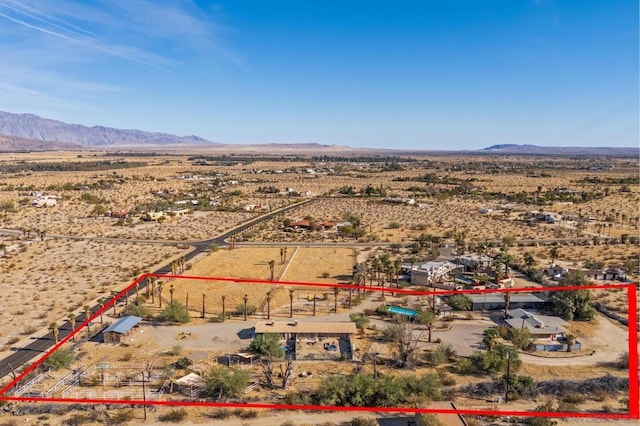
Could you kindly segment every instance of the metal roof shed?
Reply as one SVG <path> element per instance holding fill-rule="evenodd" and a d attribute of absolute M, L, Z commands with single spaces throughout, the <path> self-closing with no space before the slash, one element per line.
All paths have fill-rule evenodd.
<path fill-rule="evenodd" d="M 122 337 L 128 335 L 132 328 L 136 326 L 142 319 L 142 318 L 135 316 L 125 316 L 114 323 L 103 331 L 104 341 L 106 343 L 121 343 Z"/>

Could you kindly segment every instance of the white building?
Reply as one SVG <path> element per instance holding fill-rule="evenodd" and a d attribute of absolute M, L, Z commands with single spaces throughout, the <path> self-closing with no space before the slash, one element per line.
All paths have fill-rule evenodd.
<path fill-rule="evenodd" d="M 411 272 L 411 285 L 430 285 L 435 282 L 440 281 L 445 279 L 447 274 L 456 269 L 461 267 L 449 261 L 435 262 L 433 261 L 425 263 L 414 268 Z"/>

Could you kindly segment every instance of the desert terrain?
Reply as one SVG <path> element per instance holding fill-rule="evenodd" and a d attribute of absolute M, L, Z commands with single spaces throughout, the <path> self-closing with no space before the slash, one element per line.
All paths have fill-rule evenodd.
<path fill-rule="evenodd" d="M 506 240 L 514 264 L 524 264 L 526 253 L 542 271 L 552 262 L 587 273 L 585 262 L 600 262 L 603 267 L 623 267 L 629 281 L 638 281 L 640 184 L 634 158 L 588 159 L 498 156 L 377 158 L 342 160 L 291 155 L 286 161 L 253 157 L 235 159 L 173 153 L 166 154 L 60 153 L 13 153 L 0 158 L 0 260 L 2 299 L 0 357 L 7 356 L 47 334 L 51 323 L 63 324 L 69 314 L 82 314 L 84 307 L 106 300 L 141 274 L 151 272 L 187 255 L 193 242 L 209 240 L 249 220 L 306 198 L 314 201 L 264 221 L 234 235 L 232 251 L 214 244 L 182 267 L 182 275 L 270 280 L 336 283 L 352 283 L 354 263 L 369 263 L 385 253 L 403 263 L 433 260 L 453 250 L 462 234 L 464 253 L 475 253 L 479 246 L 493 246 L 494 254 Z M 270 292 L 270 313 L 275 319 L 290 317 L 290 292 L 276 284 L 251 284 L 162 278 L 164 304 L 172 298 L 188 305 L 193 327 L 219 321 L 223 295 L 231 323 L 243 323 L 240 309 L 245 294 L 256 311 L 250 319 L 265 318 L 266 296 Z M 294 287 L 294 314 L 308 319 L 314 295 L 319 315 L 347 315 L 380 302 L 371 296 L 359 307 L 346 307 L 348 291 L 338 293 L 339 310 L 332 314 L 335 296 L 300 285 Z M 526 363 L 520 373 L 548 379 L 571 375 L 584 378 L 618 371 L 602 364 L 596 367 L 551 365 L 542 367 Z M 628 303 L 620 290 L 598 292 L 594 299 L 626 318 Z M 303 221 L 340 223 L 356 216 L 361 234 L 356 236 L 331 224 L 322 229 L 291 228 L 288 224 Z M 116 347 L 110 361 L 133 357 L 133 362 L 145 363 L 131 348 L 149 348 L 151 331 L 128 347 Z M 412 246 L 424 236 L 437 237 L 436 252 L 413 251 Z M 561 214 L 563 219 L 550 223 L 529 220 L 528 212 Z M 199 423 L 215 422 L 204 409 L 194 409 L 188 420 Z M 168 340 L 154 351 L 169 351 L 171 343 L 180 344 L 178 333 L 168 332 Z M 85 345 L 83 359 L 101 359 L 100 349 Z M 580 409 L 602 409 L 603 401 L 581 404 Z M 327 422 L 344 421 L 354 416 L 335 414 Z M 51 195 L 56 203 L 40 206 L 33 204 Z M 269 415 L 259 412 L 260 424 L 271 424 Z M 35 420 L 31 414 L 31 424 L 48 424 L 51 417 Z M 620 342 L 599 341 L 599 350 Z M 162 217 L 145 220 L 145 215 L 162 211 Z M 219 420 L 251 424 L 252 419 Z M 294 422 L 312 422 L 297 413 Z M 156 420 L 168 409 L 158 409 L 152 418 Z M 247 341 L 229 348 L 246 350 Z M 204 297 L 206 319 L 199 318 Z M 585 337 L 596 332 L 577 327 Z M 158 315 L 157 300 L 149 308 Z M 458 386 L 466 382 L 464 377 L 456 376 Z M 118 319 L 106 312 L 108 323 Z M 387 295 L 386 301 L 404 302 Z M 375 327 L 364 332 L 375 336 Z M 524 285 L 538 285 L 523 278 Z M 605 403 L 618 408 L 614 399 Z"/>

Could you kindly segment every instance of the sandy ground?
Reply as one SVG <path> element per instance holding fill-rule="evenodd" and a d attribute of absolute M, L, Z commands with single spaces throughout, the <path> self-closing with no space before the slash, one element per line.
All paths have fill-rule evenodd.
<path fill-rule="evenodd" d="M 237 208 L 249 203 L 261 206 L 278 206 L 293 200 L 284 193 L 286 188 L 315 195 L 329 194 L 348 184 L 358 190 L 368 185 L 386 188 L 390 195 L 414 196 L 407 188 L 418 183 L 393 180 L 397 177 L 418 177 L 428 172 L 472 179 L 487 191 L 518 192 L 567 187 L 580 190 L 606 187 L 612 193 L 603 199 L 577 204 L 554 203 L 543 210 L 592 217 L 605 222 L 608 216 L 613 224 L 601 233 L 638 235 L 637 207 L 640 193 L 638 185 L 630 185 L 630 192 L 620 192 L 621 184 L 596 185 L 580 182 L 584 177 L 615 178 L 637 175 L 637 166 L 628 160 L 610 160 L 616 168 L 602 171 L 568 169 L 575 164 L 559 160 L 481 158 L 433 158 L 431 163 L 409 165 L 401 172 L 380 172 L 380 164 L 316 164 L 306 161 L 285 163 L 259 162 L 229 166 L 193 166 L 186 156 L 142 158 L 149 163 L 146 167 L 90 172 L 31 172 L 2 175 L 0 181 L 0 203 L 12 202 L 16 209 L 0 213 L 1 226 L 41 230 L 49 234 L 98 235 L 128 238 L 183 240 L 207 238 L 259 214 L 255 212 L 200 212 L 163 223 L 146 223 L 129 227 L 115 226 L 116 220 L 91 217 L 94 205 L 83 199 L 83 193 L 97 196 L 108 210 L 128 210 L 143 203 L 203 197 L 222 200 Z M 182 253 L 176 247 L 127 243 L 78 242 L 51 240 L 29 242 L 10 238 L 1 239 L 7 254 L 0 258 L 2 302 L 0 342 L 4 343 L 2 355 L 22 337 L 25 343 L 49 324 L 129 283 L 137 274 Z M 379 241 L 408 242 L 421 233 L 443 235 L 445 231 L 467 231 L 467 242 L 497 239 L 509 234 L 519 239 L 547 239 L 573 237 L 576 231 L 555 225 L 527 226 L 517 220 L 518 212 L 535 209 L 531 205 L 509 204 L 513 212 L 507 215 L 501 212 L 508 203 L 485 201 L 475 195 L 445 199 L 417 196 L 423 207 L 392 205 L 364 199 L 324 199 L 289 214 L 293 220 L 310 215 L 321 221 L 339 219 L 346 213 L 361 214 L 363 227 Z M 279 264 L 279 249 L 241 249 L 215 252 L 186 274 L 218 276 L 269 278 L 268 260 L 276 260 L 275 277 L 286 280 L 341 282 L 351 274 L 352 252 L 342 249 L 318 251 L 289 247 L 289 262 Z M 227 305 L 234 310 L 246 293 L 257 306 L 266 297 L 266 287 L 257 293 L 237 285 L 217 284 L 216 289 L 191 287 L 190 302 L 193 317 L 198 315 L 202 294 L 206 292 L 207 312 L 211 317 L 219 313 L 219 296 L 227 294 Z M 561 261 L 578 264 L 588 259 L 603 260 L 610 265 L 639 257 L 638 245 L 561 247 Z M 595 356 L 612 347 L 608 360 L 620 351 L 626 335 L 603 319 L 603 337 L 587 343 L 598 349 Z M 4 155 L 1 161 L 90 161 L 102 158 L 73 154 L 41 153 Z M 588 374 L 589 366 L 538 366 L 531 362 L 530 371 L 542 375 Z M 280 223 L 275 220 L 258 229 L 256 239 L 301 240 L 305 234 L 280 234 Z M 192 346 L 241 347 L 245 342 L 230 335 L 218 341 L 193 329 L 193 341 L 206 340 Z M 44 192 L 60 196 L 58 205 L 50 208 L 31 208 L 29 191 Z M 482 167 L 517 163 L 541 166 L 533 172 L 486 172 Z M 271 418 L 222 420 L 219 424 L 281 424 L 286 418 L 281 415 Z M 550 260 L 547 247 L 512 248 L 516 258 L 531 250 L 542 266 Z M 279 289 L 272 300 L 274 315 L 287 316 L 288 293 Z M 310 310 L 305 288 L 297 290 L 295 300 L 296 308 Z M 598 295 L 620 309 L 625 309 L 617 293 Z M 282 191 L 276 195 L 257 193 L 258 186 L 273 185 Z M 329 174 L 304 172 L 308 168 L 340 168 L 339 173 Z M 316 423 L 318 418 L 297 412 L 292 421 Z M 278 170 L 299 168 L 303 171 L 264 175 L 259 170 Z M 175 298 L 186 300 L 186 286 L 176 285 Z M 351 415 L 335 414 L 323 416 L 328 422 L 346 419 Z M 336 235 L 316 233 L 312 239 L 333 241 Z M 39 420 L 20 418 L 20 422 L 50 424 L 54 418 Z M 160 331 L 167 344 L 175 340 L 175 333 Z M 492 215 L 479 215 L 478 208 L 494 208 Z M 65 185 L 94 187 L 99 189 L 65 189 Z M 206 175 L 206 179 L 184 179 L 184 175 Z M 596 231 L 592 225 L 582 234 L 590 238 Z M 320 309 L 331 310 L 331 294 Z M 604 371 L 601 365 L 593 367 L 593 374 Z M 342 305 L 336 318 L 347 314 Z M 221 186 L 214 185 L 212 177 L 223 181 Z M 329 278 L 320 278 L 327 271 Z M 458 167 L 468 161 L 468 167 Z"/>
<path fill-rule="evenodd" d="M 81 313 L 84 305 L 92 305 L 96 299 L 109 297 L 113 291 L 122 289 L 141 273 L 150 270 L 153 266 L 165 262 L 184 251 L 172 246 L 86 241 L 71 241 L 46 239 L 14 243 L 19 246 L 0 261 L 0 285 L 3 289 L 2 304 L 5 309 L 0 310 L 0 319 L 3 324 L 0 334 L 3 343 L 1 355 L 7 355 L 10 347 L 29 342 L 32 335 L 41 332 L 52 322 L 62 323 L 70 313 Z"/>
<path fill-rule="evenodd" d="M 307 282 L 345 283 L 350 279 L 352 263 L 351 250 L 338 248 L 333 249 L 296 248 L 289 247 L 287 251 L 287 260 L 284 264 L 280 262 L 280 248 L 239 248 L 232 250 L 220 250 L 211 254 L 196 264 L 185 274 L 208 277 L 253 278 L 267 281 L 270 277 L 269 261 L 275 260 L 274 271 L 274 279 L 284 281 L 291 280 Z M 196 280 L 180 279 L 171 281 L 175 287 L 174 298 L 185 304 L 187 291 L 190 296 L 189 305 L 193 312 L 201 312 L 203 293 L 205 297 L 207 316 L 220 314 L 222 310 L 221 297 L 225 296 L 226 314 L 243 305 L 243 295 L 249 296 L 248 305 L 258 307 L 262 315 L 266 314 L 266 293 L 272 290 L 271 311 L 273 315 L 287 315 L 289 310 L 289 288 L 295 289 L 294 304 L 296 310 L 308 305 L 307 296 L 317 291 L 319 297 L 325 290 L 301 286 L 286 287 L 267 284 L 242 284 Z M 318 302 L 317 307 L 318 311 L 326 309 L 327 302 Z M 163 297 L 168 298 L 168 291 L 163 291 Z M 324 272 L 329 276 L 326 278 L 321 277 Z M 332 302 L 333 294 L 329 289 Z"/>

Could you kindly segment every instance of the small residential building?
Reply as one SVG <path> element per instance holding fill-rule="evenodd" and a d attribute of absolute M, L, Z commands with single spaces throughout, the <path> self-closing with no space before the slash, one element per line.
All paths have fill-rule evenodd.
<path fill-rule="evenodd" d="M 450 272 L 451 272 L 462 267 L 447 261 L 438 262 L 432 261 L 420 265 L 411 270 L 411 285 L 430 285 L 435 282 L 445 280 Z"/>
<path fill-rule="evenodd" d="M 155 212 L 147 212 L 142 215 L 142 219 L 145 221 L 157 221 L 164 217 L 164 212 L 162 211 L 157 212 L 153 211 Z"/>
<path fill-rule="evenodd" d="M 470 254 L 467 254 L 459 256 L 459 262 L 463 267 L 465 272 L 473 272 L 479 269 L 489 268 L 493 260 L 491 256 L 486 255 Z"/>
<path fill-rule="evenodd" d="M 587 278 L 599 280 L 605 280 L 609 281 L 614 280 L 624 281 L 626 278 L 626 273 L 624 269 L 618 267 L 606 268 L 608 269 L 602 270 L 590 271 L 586 274 Z"/>
<path fill-rule="evenodd" d="M 570 324 L 556 316 L 542 315 L 530 310 L 518 308 L 510 310 L 506 313 L 508 317 L 505 321 L 509 328 L 520 329 L 527 329 L 532 337 L 535 348 L 540 351 L 566 351 L 567 347 L 567 342 L 565 336 L 568 331 L 566 327 Z M 575 341 L 571 349 L 576 350 L 581 349 L 581 343 Z"/>
<path fill-rule="evenodd" d="M 322 222 L 318 225 L 324 230 L 335 230 L 337 225 L 336 222 L 330 221 L 325 221 L 323 222 Z"/>
<path fill-rule="evenodd" d="M 563 267 L 554 263 L 553 262 L 545 272 L 549 276 L 554 280 L 558 280 L 569 272 L 569 268 Z"/>
<path fill-rule="evenodd" d="M 122 342 L 124 338 L 130 334 L 132 329 L 143 319 L 136 316 L 126 316 L 121 318 L 113 324 L 105 329 L 102 333 L 104 343 L 112 343 L 114 344 Z"/>
<path fill-rule="evenodd" d="M 166 211 L 167 216 L 176 217 L 180 217 L 188 214 L 192 212 L 190 209 L 185 208 L 183 209 L 174 209 Z"/>
<path fill-rule="evenodd" d="M 291 222 L 288 226 L 294 229 L 304 229 L 308 230 L 311 229 L 311 224 L 309 220 L 298 220 L 300 221 Z"/>
<path fill-rule="evenodd" d="M 562 337 L 567 333 L 566 327 L 568 323 L 559 317 L 555 316 L 541 315 L 533 312 L 535 311 L 518 308 L 507 311 L 507 316 L 506 323 L 509 328 L 521 329 L 525 328 L 528 329 L 534 339 L 541 338 L 552 340 Z"/>

